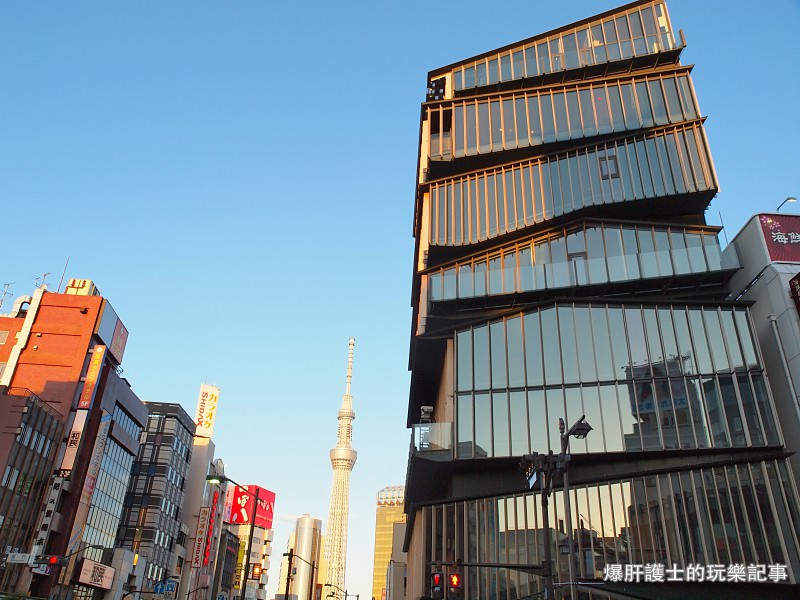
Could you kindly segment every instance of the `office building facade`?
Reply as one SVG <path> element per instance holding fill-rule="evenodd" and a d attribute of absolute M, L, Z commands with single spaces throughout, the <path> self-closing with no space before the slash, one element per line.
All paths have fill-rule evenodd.
<path fill-rule="evenodd" d="M 151 591 L 156 583 L 180 577 L 186 558 L 186 537 L 181 531 L 181 512 L 185 497 L 185 484 L 191 459 L 195 423 L 180 404 L 145 402 L 148 412 L 147 424 L 141 437 L 139 452 L 132 468 L 132 475 L 125 500 L 121 523 L 117 537 L 117 547 L 129 548 L 138 558 L 138 565 L 142 572 L 142 577 L 137 583 L 137 589 Z"/>
<path fill-rule="evenodd" d="M 388 486 L 377 493 L 376 504 L 375 539 L 374 547 L 372 600 L 386 600 L 387 592 L 387 570 L 393 557 L 395 523 L 405 523 L 406 519 L 404 511 L 404 486 Z"/>
<path fill-rule="evenodd" d="M 673 30 L 664 1 L 636 2 L 430 72 L 422 110 L 414 218 L 415 246 L 408 424 L 415 438 L 406 483 L 408 598 L 429 596 L 432 564 L 462 564 L 466 598 L 516 598 L 545 591 L 544 578 L 524 570 L 491 565 L 536 565 L 553 573 L 548 594 L 562 594 L 567 581 L 603 579 L 609 565 L 787 565 L 783 581 L 796 582 L 800 574 L 798 497 L 748 308 L 727 300 L 729 281 L 739 265 L 722 259 L 716 228 L 706 225 L 703 213 L 719 188 L 691 78 L 692 67 L 680 64 L 684 34 Z M 552 470 L 548 507 L 542 505 L 541 480 L 531 489 L 517 470 L 522 455 L 562 450 L 560 418 L 569 426 L 583 415 L 593 429 L 584 440 L 571 440 L 568 494 L 562 470 Z"/>

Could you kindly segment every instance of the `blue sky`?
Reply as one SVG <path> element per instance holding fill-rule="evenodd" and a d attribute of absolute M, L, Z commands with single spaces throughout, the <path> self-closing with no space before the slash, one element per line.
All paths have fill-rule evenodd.
<path fill-rule="evenodd" d="M 42 273 L 55 290 L 68 257 L 67 277 L 93 278 L 130 330 L 124 373 L 143 400 L 181 402 L 192 414 L 201 382 L 222 387 L 215 442 L 231 476 L 241 483 L 257 483 L 277 491 L 274 565 L 278 564 L 295 516 L 306 512 L 326 520 L 331 479 L 328 451 L 336 443 L 336 414 L 344 391 L 347 339 L 356 336 L 354 376 L 354 445 L 360 455 L 352 476 L 348 590 L 370 598 L 375 495 L 383 486 L 404 483 L 409 434 L 405 427 L 412 254 L 412 212 L 419 110 L 429 70 L 615 7 L 608 1 L 522 2 L 282 3 L 246 1 L 36 2 L 9 0 L 0 5 L 0 210 L 5 243 L 0 248 L 0 283 L 13 282 L 14 297 L 31 292 Z M 729 238 L 756 212 L 771 211 L 786 197 L 800 192 L 797 48 L 800 2 L 776 0 L 758 4 L 754 13 L 722 0 L 672 0 L 668 5 L 673 24 L 687 35 L 683 63 L 696 65 L 693 77 L 722 189 L 706 215 L 710 224 L 725 223 Z M 270 573 L 270 598 L 278 581 L 276 566 Z"/>

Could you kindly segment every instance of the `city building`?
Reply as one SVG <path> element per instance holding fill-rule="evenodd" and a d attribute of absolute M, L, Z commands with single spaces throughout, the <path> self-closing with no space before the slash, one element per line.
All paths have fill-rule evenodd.
<path fill-rule="evenodd" d="M 787 449 L 795 453 L 791 460 L 795 481 L 800 477 L 800 417 L 800 215 L 770 213 L 754 215 L 734 237 L 723 252 L 723 257 L 730 256 L 740 261 L 742 268 L 731 280 L 731 299 L 753 303 L 750 309 L 754 328 L 762 350 L 764 364 L 768 375 Z"/>
<path fill-rule="evenodd" d="M 392 524 L 392 553 L 386 569 L 386 585 L 385 600 L 405 600 L 409 597 L 406 594 L 407 572 L 407 554 L 403 550 L 406 528 L 406 521 L 401 522 L 396 522 Z"/>
<path fill-rule="evenodd" d="M 334 592 L 328 589 L 323 590 L 324 583 L 322 579 L 327 573 L 327 566 L 322 551 L 323 541 L 321 520 L 306 514 L 297 519 L 295 530 L 291 533 L 287 547 L 287 551 L 283 557 L 276 600 L 319 600 Z"/>
<path fill-rule="evenodd" d="M 352 377 L 353 356 L 355 339 L 349 338 L 346 383 L 346 388 L 341 407 L 338 413 L 337 446 L 330 451 L 330 458 L 333 474 L 325 549 L 325 557 L 327 561 L 327 573 L 326 582 L 332 585 L 333 593 L 336 598 L 342 598 L 345 582 L 349 504 L 349 493 L 350 475 L 357 458 L 357 453 L 352 447 L 352 422 L 356 418 L 352 406 L 352 397 L 350 393 Z"/>
<path fill-rule="evenodd" d="M 145 402 L 148 412 L 147 424 L 142 434 L 138 456 L 133 464 L 132 475 L 125 500 L 120 528 L 117 533 L 117 547 L 130 549 L 138 557 L 137 564 L 143 576 L 129 587 L 139 590 L 152 590 L 156 584 L 171 578 L 180 578 L 186 558 L 186 535 L 181 530 L 181 512 L 185 497 L 185 484 L 191 457 L 196 424 L 180 404 Z"/>
<path fill-rule="evenodd" d="M 234 600 L 235 593 L 237 569 L 242 569 L 239 562 L 241 543 L 239 538 L 228 526 L 223 526 L 221 533 L 215 568 L 214 585 L 211 595 L 212 599 L 223 597 L 227 600 Z"/>
<path fill-rule="evenodd" d="M 27 565 L 13 564 L 11 576 L 3 575 L 7 591 L 28 592 L 35 596 L 58 595 L 81 599 L 99 598 L 113 587 L 120 574 L 115 557 L 114 544 L 133 462 L 138 452 L 140 431 L 146 422 L 147 410 L 122 375 L 121 363 L 129 334 L 109 302 L 90 280 L 70 279 L 64 293 L 51 293 L 41 286 L 32 295 L 18 298 L 11 313 L 0 318 L 0 333 L 5 343 L 0 346 L 0 363 L 4 363 L 0 386 L 29 390 L 50 408 L 49 415 L 62 417 L 67 442 L 50 438 L 58 447 L 54 468 L 39 481 L 47 487 L 28 501 L 36 508 L 35 538 L 31 546 L 19 549 L 31 555 Z M 38 565 L 32 559 L 40 554 L 63 557 L 63 565 Z M 7 464 L 10 456 L 0 456 L 0 463 Z M 25 531 L 31 521 L 29 511 Z"/>
<path fill-rule="evenodd" d="M 405 523 L 406 519 L 404 511 L 404 486 L 389 486 L 379 491 L 377 497 L 373 570 L 373 581 L 372 596 L 373 600 L 386 600 L 387 576 L 387 569 L 393 558 L 394 538 L 394 524 L 399 523 Z"/>
<path fill-rule="evenodd" d="M 659 564 L 682 569 L 676 578 L 695 577 L 689 565 L 729 565 L 762 564 L 761 578 L 795 585 L 800 575 L 798 496 L 748 306 L 728 300 L 728 283 L 739 265 L 721 254 L 716 228 L 706 225 L 703 213 L 719 188 L 688 66 L 680 63 L 685 37 L 673 28 L 663 0 L 636 2 L 429 72 L 422 109 L 414 220 L 415 247 L 409 365 L 411 376 L 407 423 L 414 433 L 405 491 L 408 520 L 404 548 L 408 553 L 407 595 L 415 600 L 430 595 L 432 568 L 460 572 L 465 598 L 566 597 L 575 592 L 604 598 L 637 582 L 607 580 L 601 588 L 579 582 L 597 582 L 624 565 Z M 650 585 L 643 597 L 656 598 L 665 589 Z M 714 585 L 733 585 L 724 576 Z"/>

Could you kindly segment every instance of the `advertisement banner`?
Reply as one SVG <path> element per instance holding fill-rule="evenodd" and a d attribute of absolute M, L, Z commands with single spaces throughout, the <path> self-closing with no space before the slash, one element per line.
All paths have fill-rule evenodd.
<path fill-rule="evenodd" d="M 800 262 L 800 216 L 771 214 L 769 215 L 759 215 L 760 223 L 771 261 Z"/>
<path fill-rule="evenodd" d="M 70 472 L 73 470 L 81 439 L 89 410 L 78 410 L 76 412 L 72 427 L 67 439 L 66 447 L 60 468 L 63 477 L 65 472 Z"/>
<path fill-rule="evenodd" d="M 95 396 L 98 383 L 106 351 L 106 346 L 98 345 L 94 347 L 85 379 L 84 386 L 79 399 L 78 405 L 78 409 L 90 409 Z"/>
<path fill-rule="evenodd" d="M 112 587 L 115 571 L 113 567 L 94 561 L 85 558 L 78 576 L 78 582 L 90 586 L 108 590 Z"/>
<path fill-rule="evenodd" d="M 127 330 L 108 300 L 104 298 L 103 302 L 101 315 L 95 331 L 101 342 L 107 346 L 109 354 L 120 364 L 124 354 L 128 336 Z"/>
<path fill-rule="evenodd" d="M 199 511 L 197 528 L 192 553 L 192 566 L 198 568 L 203 565 L 205 542 L 209 531 L 210 507 L 201 507 Z"/>
<path fill-rule="evenodd" d="M 206 384 L 202 384 L 200 390 L 196 414 L 195 418 L 196 430 L 196 436 L 201 437 L 211 438 L 212 436 L 218 401 L 220 391 L 218 387 Z"/>
<path fill-rule="evenodd" d="M 800 273 L 797 273 L 789 282 L 789 286 L 790 294 L 795 304 L 799 317 L 800 315 Z"/>
<path fill-rule="evenodd" d="M 256 485 L 249 485 L 244 489 L 234 486 L 228 489 L 228 505 L 225 510 L 226 522 L 232 524 L 247 524 L 251 522 L 255 497 L 257 489 L 259 498 L 255 521 L 256 526 L 267 529 L 272 528 L 276 493 Z"/>

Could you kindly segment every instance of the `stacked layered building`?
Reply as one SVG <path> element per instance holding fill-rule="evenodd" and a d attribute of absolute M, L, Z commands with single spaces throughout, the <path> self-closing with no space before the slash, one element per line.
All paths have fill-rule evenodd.
<path fill-rule="evenodd" d="M 397 570 L 396 559 L 393 555 L 396 539 L 396 525 L 400 524 L 400 528 L 404 533 L 404 525 L 406 521 L 406 516 L 404 512 L 404 486 L 388 486 L 378 492 L 376 502 L 375 538 L 373 564 L 373 575 L 372 598 L 376 600 L 386 600 L 390 568 L 393 572 Z"/>
<path fill-rule="evenodd" d="M 799 514 L 796 488 L 748 307 L 728 300 L 728 283 L 739 267 L 733 256 L 723 261 L 715 227 L 706 224 L 703 213 L 719 188 L 688 66 L 680 64 L 685 38 L 672 27 L 664 1 L 639 1 L 430 72 L 422 111 L 414 218 L 415 252 L 412 293 L 411 382 L 407 423 L 415 435 L 406 484 L 408 598 L 429 596 L 431 570 L 462 568 L 465 598 L 508 598 L 577 592 L 569 582 L 604 578 L 610 565 L 776 565 L 774 581 L 796 582 L 800 575 Z M 522 455 L 552 453 L 571 457 L 540 471 L 532 487 L 517 471 Z M 592 429 L 585 439 L 571 439 L 565 429 L 585 416 Z"/>

